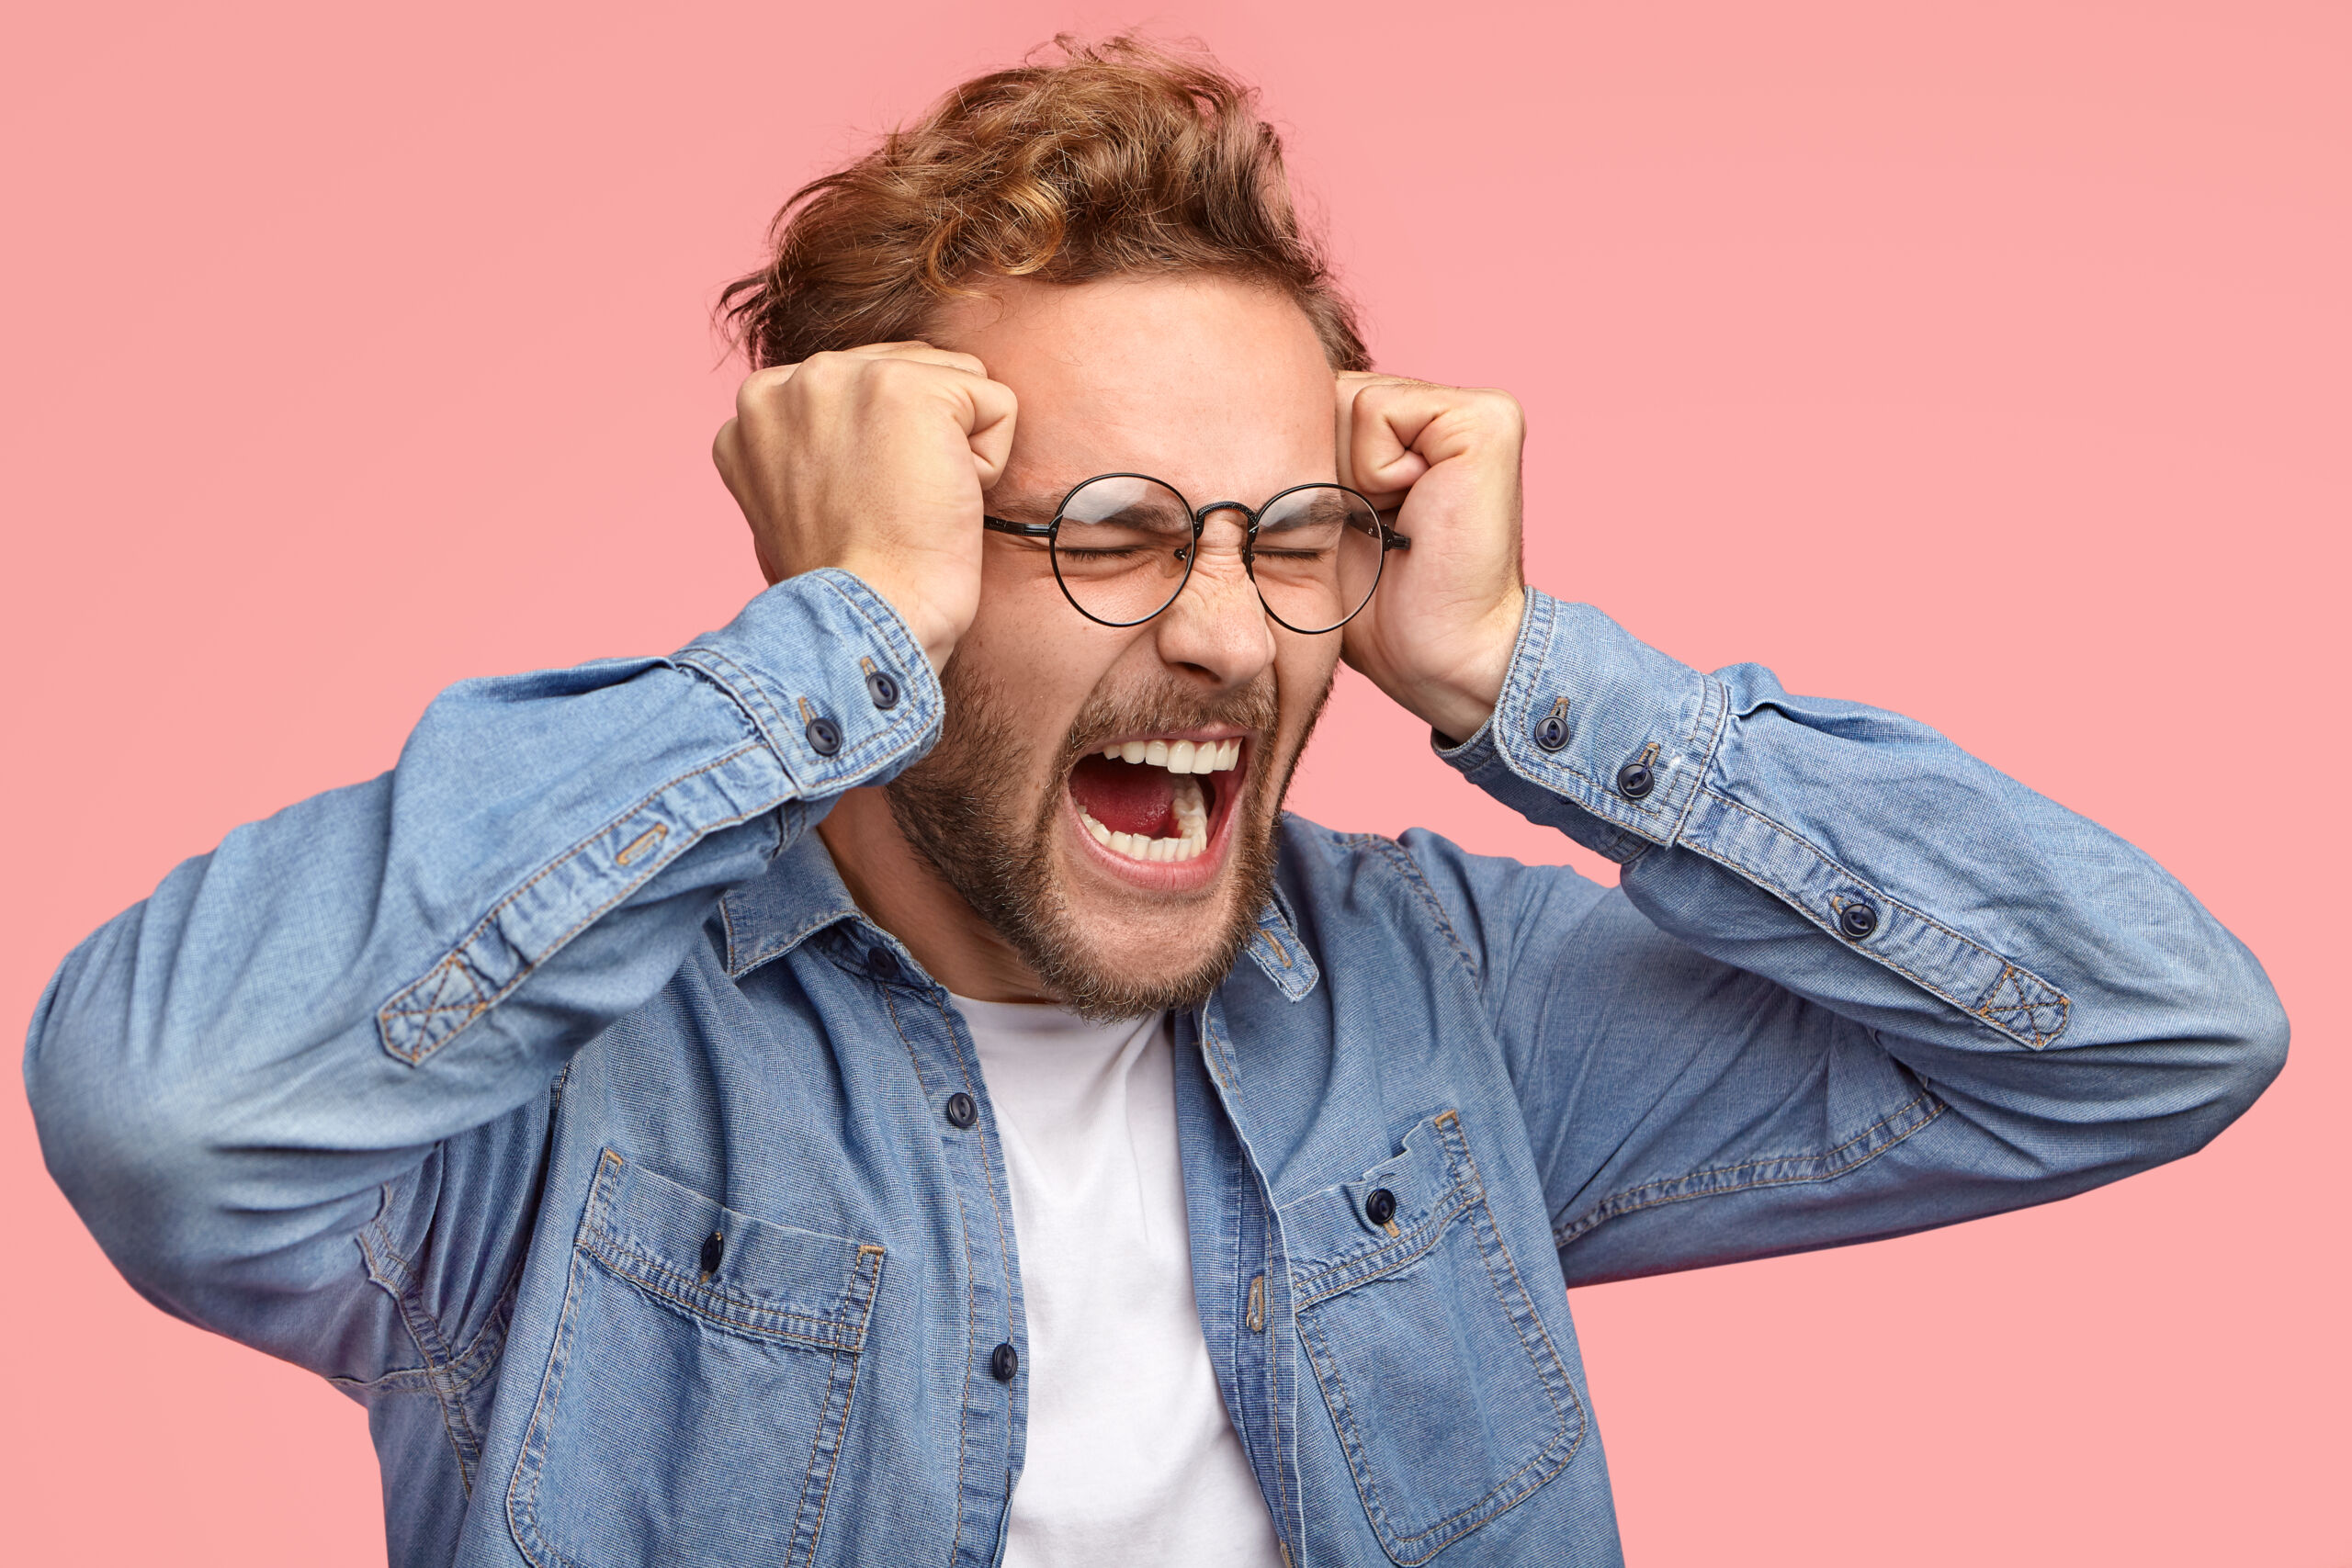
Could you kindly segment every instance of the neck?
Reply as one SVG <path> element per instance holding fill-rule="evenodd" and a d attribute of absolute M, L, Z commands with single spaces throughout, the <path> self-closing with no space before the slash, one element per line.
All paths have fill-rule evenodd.
<path fill-rule="evenodd" d="M 853 898 L 866 916 L 902 942 L 926 972 L 956 995 L 985 1001 L 1035 1002 L 1055 1000 L 1032 970 L 900 832 L 881 788 L 850 790 L 838 801 L 817 829 Z"/>

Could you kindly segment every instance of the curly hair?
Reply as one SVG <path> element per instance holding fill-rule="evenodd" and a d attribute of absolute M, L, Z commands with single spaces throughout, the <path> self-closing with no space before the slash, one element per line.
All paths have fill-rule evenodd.
<path fill-rule="evenodd" d="M 919 337 L 936 307 L 993 276 L 1069 285 L 1109 276 L 1205 273 L 1246 279 L 1281 289 L 1308 316 L 1335 370 L 1370 368 L 1351 304 L 1337 286 L 1317 240 L 1303 229 L 1292 200 L 1278 134 L 1257 113 L 1256 94 L 1204 54 L 1177 54 L 1126 34 L 1091 45 L 1064 35 L 1020 66 L 967 81 L 847 167 L 801 186 L 771 222 L 768 264 L 726 287 L 718 307 L 730 337 L 756 368 L 797 362 L 820 351 Z"/>

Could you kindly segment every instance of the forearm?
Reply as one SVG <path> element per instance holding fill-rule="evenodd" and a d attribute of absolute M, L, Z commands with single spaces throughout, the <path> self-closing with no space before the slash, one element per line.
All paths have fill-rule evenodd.
<path fill-rule="evenodd" d="M 2115 1174 L 2195 1148 L 2245 1107 L 2277 1071 L 2286 1032 L 2275 996 L 2255 959 L 2165 871 L 2127 843 L 1970 757 L 1924 725 L 1855 704 L 1792 696 L 1756 665 L 1702 675 L 1635 641 L 1596 611 L 1533 595 L 1495 718 L 1448 759 L 1498 796 L 1621 863 L 1623 893 L 1656 927 L 1701 953 L 1763 978 L 1853 1024 L 1993 1140 L 2024 1147 L 2050 1172 Z"/>
<path fill-rule="evenodd" d="M 151 1296 L 215 1326 L 253 1294 L 298 1292 L 345 1260 L 328 1254 L 371 1215 L 379 1187 L 414 1167 L 435 1144 L 541 1094 L 571 1053 L 669 980 L 725 888 L 758 873 L 843 789 L 886 778 L 922 752 L 937 728 L 939 696 L 929 665 L 893 615 L 853 577 L 818 573 L 769 591 L 731 625 L 669 660 L 633 660 L 458 685 L 434 703 L 390 773 L 241 829 L 84 943 L 62 965 L 34 1016 L 26 1074 L 49 1165 L 112 1258 Z M 867 681 L 869 664 L 894 702 L 883 708 Z"/>

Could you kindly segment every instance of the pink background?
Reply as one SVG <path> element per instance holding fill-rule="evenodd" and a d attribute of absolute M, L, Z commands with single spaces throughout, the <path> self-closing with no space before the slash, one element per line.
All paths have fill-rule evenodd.
<path fill-rule="evenodd" d="M 2296 1022 L 2296 1056 L 2271 1095 L 2205 1154 L 2116 1189 L 1939 1235 L 1583 1292 L 1576 1303 L 1636 1563 L 1766 1566 L 1853 1555 L 1908 1564 L 2349 1564 L 2341 970 L 2345 742 L 2338 694 L 2352 415 L 2352 13 L 2338 4 L 1182 4 L 1153 17 L 1264 85 L 1389 367 L 1514 389 L 1530 409 L 1531 571 L 1695 664 L 1766 661 L 1791 684 L 1911 712 L 2160 857 L 2263 955 Z M 383 768 L 432 692 L 456 678 L 674 647 L 756 589 L 749 549 L 705 453 L 732 389 L 704 314 L 785 192 L 955 81 L 1050 35 L 1141 18 L 1100 5 L 896 3 L 885 6 L 17 6 L 0 69 L 6 222 L 0 434 L 8 568 L 0 1026 L 12 1039 L 67 946 L 238 821 Z M 2 1102 L 0 1553 L 20 1563 L 380 1563 L 378 1485 L 361 1410 L 307 1376 L 164 1319 L 120 1284 L 44 1178 L 20 1094 Z M 1306 813 L 1364 829 L 1435 823 L 1478 848 L 1556 860 L 1564 847 L 1470 793 L 1427 757 L 1409 720 L 1348 685 L 1297 793 Z"/>

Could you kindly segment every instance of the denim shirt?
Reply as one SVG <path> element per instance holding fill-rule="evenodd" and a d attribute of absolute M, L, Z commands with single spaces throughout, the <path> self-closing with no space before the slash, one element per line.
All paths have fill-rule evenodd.
<path fill-rule="evenodd" d="M 811 827 L 842 790 L 888 780 L 936 736 L 941 690 L 900 619 L 856 577 L 825 570 L 782 583 L 679 655 L 460 684 L 435 700 L 390 773 L 237 829 L 74 952 L 36 1010 L 25 1067 L 48 1165 L 116 1265 L 159 1307 L 318 1371 L 369 1409 L 394 1563 L 557 1567 L 993 1562 L 1023 1463 L 1028 1373 L 1019 1252 L 996 1122 L 968 1032 L 944 988 L 854 905 Z M 1622 864 L 1620 886 L 1467 852 L 1422 831 L 1395 840 L 1283 821 L 1278 890 L 1235 973 L 1176 1032 L 1179 1129 L 1198 1315 L 1226 1404 L 1291 1564 L 1618 1562 L 1606 1468 L 1567 1303 L 1569 1286 L 1882 1237 L 2063 1197 L 2199 1148 L 2250 1102 L 2283 1064 L 2286 1021 L 2254 957 L 2146 856 L 1895 715 L 1789 694 L 1755 665 L 1702 675 L 1637 642 L 1598 612 L 1531 592 L 1502 700 L 1486 728 L 1442 754 L 1478 787 Z"/>

